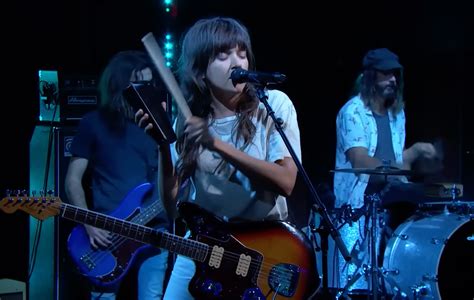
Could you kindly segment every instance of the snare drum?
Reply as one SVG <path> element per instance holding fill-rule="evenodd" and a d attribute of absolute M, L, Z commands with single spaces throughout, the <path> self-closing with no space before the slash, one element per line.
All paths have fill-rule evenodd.
<path fill-rule="evenodd" d="M 474 293 L 474 221 L 472 213 L 453 212 L 443 209 L 428 211 L 420 211 L 408 219 L 396 229 L 385 250 L 383 265 L 387 289 L 397 295 L 411 299 L 450 299 L 454 296 L 458 299 L 473 299 Z"/>

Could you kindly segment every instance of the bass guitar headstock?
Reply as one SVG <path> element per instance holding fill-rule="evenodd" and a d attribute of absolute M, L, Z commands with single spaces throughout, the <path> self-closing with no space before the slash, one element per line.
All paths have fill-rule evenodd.
<path fill-rule="evenodd" d="M 51 195 L 46 196 L 42 195 L 38 196 L 27 196 L 23 190 L 22 192 L 11 195 L 3 198 L 0 202 L 0 209 L 7 213 L 13 213 L 19 210 L 23 211 L 40 220 L 43 220 L 49 217 L 57 215 L 60 213 L 61 201 L 59 197 L 49 196 Z"/>

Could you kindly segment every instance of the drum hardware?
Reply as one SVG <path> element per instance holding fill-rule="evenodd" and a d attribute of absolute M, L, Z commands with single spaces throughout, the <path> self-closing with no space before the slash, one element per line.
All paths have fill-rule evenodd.
<path fill-rule="evenodd" d="M 331 172 L 340 172 L 358 174 L 376 175 L 391 176 L 412 176 L 417 174 L 414 171 L 410 170 L 400 169 L 395 167 L 383 165 L 375 168 L 344 168 L 332 170 Z"/>
<path fill-rule="evenodd" d="M 447 239 L 432 238 L 431 241 L 431 243 L 436 245 L 441 244 L 445 244 L 447 243 Z"/>
<path fill-rule="evenodd" d="M 361 277 L 367 274 L 368 274 L 370 268 L 369 267 L 367 264 L 363 264 L 362 266 L 356 274 L 350 277 L 345 287 L 336 294 L 335 299 L 337 300 L 342 298 L 340 297 L 347 297 L 348 289 L 351 286 Z"/>
<path fill-rule="evenodd" d="M 378 299 L 378 295 L 381 291 L 379 287 L 379 280 L 383 283 L 382 279 L 388 281 L 395 295 L 405 298 L 407 294 L 399 288 L 395 280 L 389 274 L 397 274 L 399 271 L 385 271 L 378 266 L 378 260 L 379 254 L 377 248 L 378 230 L 377 225 L 379 220 L 383 222 L 379 215 L 379 211 L 382 205 L 379 192 L 372 195 L 366 195 L 367 203 L 367 211 L 366 220 L 370 220 L 369 233 L 368 231 L 369 264 L 362 267 L 346 284 L 342 290 L 337 293 L 339 297 L 347 295 L 349 288 L 362 276 L 368 276 L 369 290 L 373 299 Z M 330 172 L 340 172 L 351 173 L 357 175 L 363 174 L 372 175 L 380 175 L 384 176 L 385 182 L 388 182 L 387 176 L 411 176 L 416 174 L 411 170 L 404 170 L 385 164 L 375 168 L 359 168 L 335 169 Z M 385 297 L 384 291 L 380 296 Z"/>
<path fill-rule="evenodd" d="M 392 300 L 407 299 L 413 300 L 422 299 L 446 299 L 455 294 L 461 294 L 467 299 L 474 299 L 474 293 L 472 288 L 474 265 L 470 262 L 474 261 L 474 209 L 474 202 L 456 200 L 462 193 L 462 185 L 457 184 L 438 188 L 438 195 L 452 201 L 438 202 L 413 202 L 420 206 L 416 213 L 399 225 L 387 243 L 384 251 L 383 264 L 382 268 L 372 268 L 373 249 L 370 249 L 370 264 L 364 265 L 352 277 L 338 296 L 341 297 L 348 294 L 348 288 L 362 276 L 372 276 L 370 280 L 371 284 L 375 278 L 383 278 L 383 287 L 392 293 Z M 411 171 L 383 168 L 377 169 L 337 169 L 332 172 L 346 172 L 355 174 L 396 175 L 412 175 Z M 374 211 L 372 206 L 370 217 L 373 221 Z M 370 226 L 371 230 L 370 236 L 376 231 Z"/>
<path fill-rule="evenodd" d="M 429 281 L 436 282 L 438 280 L 437 277 L 437 276 L 429 274 L 426 274 L 422 276 L 422 279 L 425 281 Z"/>
<path fill-rule="evenodd" d="M 383 221 L 379 214 L 379 210 L 380 197 L 378 193 L 366 196 L 367 201 L 365 205 L 366 213 L 366 220 L 370 219 L 370 223 L 368 235 L 369 264 L 364 264 L 358 268 L 358 271 L 351 277 L 343 288 L 336 294 L 336 299 L 347 296 L 350 287 L 363 276 L 368 277 L 369 289 L 368 291 L 374 299 L 378 299 L 380 290 L 379 285 L 379 281 L 388 273 L 383 271 L 378 265 L 379 250 L 377 250 L 378 224 Z M 361 262 L 354 261 L 353 257 L 353 261 L 356 265 L 360 265 Z M 383 291 L 380 296 L 384 296 Z M 394 283 L 390 278 L 389 280 Z M 362 216 L 362 214 L 358 217 Z"/>
<path fill-rule="evenodd" d="M 408 238 L 409 237 L 405 234 L 395 234 L 395 233 L 391 236 L 393 237 L 397 237 L 402 240 L 407 240 Z"/>
<path fill-rule="evenodd" d="M 429 286 L 428 286 L 425 284 L 419 284 L 411 287 L 412 294 L 414 299 L 421 299 L 422 297 L 426 297 L 430 292 Z"/>
<path fill-rule="evenodd" d="M 358 221 L 365 213 L 366 215 L 366 210 L 365 205 L 361 208 L 354 209 L 350 204 L 346 204 L 338 208 L 333 209 L 334 220 L 337 220 L 339 224 L 338 229 L 342 228 L 345 224 L 348 224 L 352 226 L 352 223 Z"/>
<path fill-rule="evenodd" d="M 381 269 L 384 280 L 386 281 L 391 288 L 393 296 L 393 299 L 406 299 L 408 298 L 407 294 L 403 291 L 401 289 L 393 277 L 393 275 L 399 275 L 399 272 L 400 273 L 398 269 L 388 270 L 382 267 Z"/>
<path fill-rule="evenodd" d="M 424 216 L 428 216 L 433 215 L 433 212 L 439 213 L 442 207 L 442 214 L 449 214 L 453 213 L 458 214 L 461 216 L 468 215 L 474 215 L 474 202 L 455 200 L 445 201 L 426 202 L 419 205 L 419 212 Z M 435 209 L 438 208 L 438 210 Z"/>
<path fill-rule="evenodd" d="M 381 201 L 379 194 L 376 193 L 372 195 L 368 195 L 369 205 L 369 209 L 371 220 L 369 235 L 369 241 L 370 265 L 371 265 L 370 270 L 369 276 L 371 285 L 369 290 L 372 290 L 373 299 L 376 300 L 378 299 L 379 285 L 379 280 L 381 273 L 380 269 L 378 267 L 378 262 L 379 252 L 377 249 L 378 226 L 377 226 L 379 218 L 378 213 L 378 208 Z"/>
<path fill-rule="evenodd" d="M 453 186 L 449 188 L 446 188 L 444 189 L 445 193 L 451 195 L 451 197 L 453 200 L 460 196 L 461 194 L 461 190 L 456 187 L 456 184 L 453 184 Z"/>
<path fill-rule="evenodd" d="M 462 295 L 462 299 L 472 299 L 474 293 L 471 287 L 474 273 L 474 243 L 468 238 L 474 235 L 474 219 L 466 214 L 450 213 L 445 215 L 441 210 L 424 216 L 418 212 L 399 226 L 387 244 L 384 255 L 383 264 L 383 269 L 397 271 L 386 276 L 386 288 L 391 290 L 395 293 L 399 290 L 399 295 L 405 294 L 407 299 L 431 299 L 436 300 L 448 298 L 453 295 Z"/>
<path fill-rule="evenodd" d="M 425 184 L 424 189 L 426 197 L 437 198 L 448 198 L 455 199 L 463 196 L 463 185 L 458 183 L 431 183 L 429 184 Z"/>
<path fill-rule="evenodd" d="M 392 274 L 397 275 L 401 272 L 398 269 L 388 270 L 384 268 L 382 268 L 382 274 L 385 276 Z"/>
<path fill-rule="evenodd" d="M 349 280 L 344 289 L 340 290 L 335 297 L 336 300 L 347 297 L 349 292 L 348 288 L 354 284 L 358 280 L 363 276 L 369 276 L 372 269 L 371 265 L 363 264 L 357 273 L 350 277 Z M 389 282 L 390 286 L 392 287 L 393 295 L 398 295 L 401 299 L 405 299 L 406 295 L 398 286 L 396 282 L 389 274 L 399 274 L 399 270 L 385 270 L 382 268 L 376 268 L 378 278 L 383 277 L 385 281 Z M 371 294 L 375 297 L 377 297 L 377 294 L 373 293 Z"/>

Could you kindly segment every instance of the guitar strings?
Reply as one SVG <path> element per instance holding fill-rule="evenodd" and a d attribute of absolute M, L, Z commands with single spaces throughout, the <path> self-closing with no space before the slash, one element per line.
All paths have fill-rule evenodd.
<path fill-rule="evenodd" d="M 197 253 L 192 253 L 200 250 L 208 256 L 209 256 L 209 250 L 212 246 L 193 239 L 188 239 L 164 232 L 162 238 L 161 246 L 165 248 L 172 248 L 167 244 L 177 245 L 174 250 L 169 250 L 173 252 L 184 253 L 181 248 L 188 249 L 192 250 L 183 255 L 190 257 L 194 257 L 202 262 L 203 261 L 197 258 Z M 274 268 L 275 264 L 280 262 L 267 257 L 267 259 L 262 262 L 258 262 L 254 260 L 251 260 L 250 266 L 258 270 L 258 278 L 261 278 L 265 279 L 270 278 L 271 274 L 279 278 L 280 282 L 286 284 L 291 283 L 291 278 L 297 273 L 293 270 L 290 270 L 283 267 L 278 267 Z M 223 255 L 223 259 L 235 263 L 240 260 L 241 253 L 237 253 L 226 250 Z M 307 270 L 298 267 L 298 270 L 304 273 L 308 273 Z M 198 246 L 193 246 L 193 244 L 198 244 Z"/>
<path fill-rule="evenodd" d="M 260 262 L 253 260 L 251 261 L 250 266 L 256 269 L 260 268 L 258 272 L 258 277 L 265 279 L 270 278 L 271 274 L 272 274 L 280 279 L 280 282 L 286 284 L 291 283 L 291 279 L 297 272 L 297 271 L 289 269 L 282 267 L 274 267 L 279 261 L 267 257 L 264 261 Z M 186 239 L 182 237 L 169 234 L 170 233 L 164 233 L 163 238 L 166 238 L 166 234 L 168 237 L 168 239 L 172 240 L 170 243 L 175 244 L 186 247 L 187 245 L 192 245 L 199 242 L 201 250 L 205 250 L 207 256 L 209 255 L 209 251 L 212 246 L 202 243 L 192 239 Z M 223 255 L 223 259 L 232 262 L 237 263 L 240 259 L 241 253 L 237 253 L 230 251 L 226 250 Z M 301 273 L 308 273 L 308 270 L 298 267 L 298 271 Z M 182 249 L 181 248 L 175 250 L 178 252 Z M 179 243 L 173 243 L 173 240 L 178 242 Z"/>
<path fill-rule="evenodd" d="M 108 251 L 112 252 L 116 250 L 124 244 L 129 239 L 114 233 L 111 240 L 111 244 L 106 247 L 94 249 L 92 248 L 90 252 L 85 253 L 95 264 L 102 262 L 108 257 Z M 163 209 L 159 204 L 157 200 L 150 205 L 144 209 L 141 213 L 133 217 L 130 222 L 142 225 L 150 221 L 151 218 L 163 211 Z M 148 219 L 146 214 L 152 211 L 157 208 L 157 211 L 153 214 L 148 215 Z M 143 215 L 146 218 L 140 222 L 138 222 Z"/>
<path fill-rule="evenodd" d="M 260 264 L 261 268 L 258 273 L 259 279 L 263 274 L 264 278 L 270 277 L 271 270 L 273 269 L 274 264 L 269 263 L 265 262 L 261 263 L 252 261 L 251 265 L 256 268 Z M 287 284 L 291 282 L 287 275 L 291 278 L 294 274 L 295 271 L 276 267 L 276 272 L 274 268 L 273 274 L 278 277 L 280 281 L 284 280 L 283 283 Z M 225 251 L 223 257 L 227 259 L 232 262 L 236 262 L 239 260 L 240 254 L 231 252 L 229 251 Z M 99 259 L 103 259 L 107 254 L 103 251 L 94 257 L 96 261 Z M 119 245 L 127 240 L 127 238 L 121 238 L 119 234 L 114 234 L 115 237 L 120 237 L 116 240 L 121 242 Z M 193 240 L 182 240 L 186 243 L 189 241 L 191 245 L 196 242 Z M 110 217 L 98 215 L 99 220 L 101 217 L 105 220 Z M 268 259 L 267 261 L 272 261 L 272 259 Z M 115 244 L 108 247 L 115 246 Z M 84 214 L 81 211 L 80 214 Z M 208 249 L 210 247 L 206 245 Z M 178 238 L 182 239 L 181 237 Z"/>

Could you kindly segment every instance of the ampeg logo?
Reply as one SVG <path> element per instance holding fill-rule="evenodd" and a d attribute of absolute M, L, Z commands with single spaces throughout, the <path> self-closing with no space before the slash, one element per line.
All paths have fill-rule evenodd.
<path fill-rule="evenodd" d="M 65 136 L 64 139 L 64 154 L 63 152 L 64 157 L 70 157 L 72 156 L 72 152 L 71 154 L 70 150 L 74 136 Z"/>
<path fill-rule="evenodd" d="M 97 103 L 97 97 L 94 95 L 72 95 L 67 97 L 67 104 L 70 105 L 96 105 Z"/>

